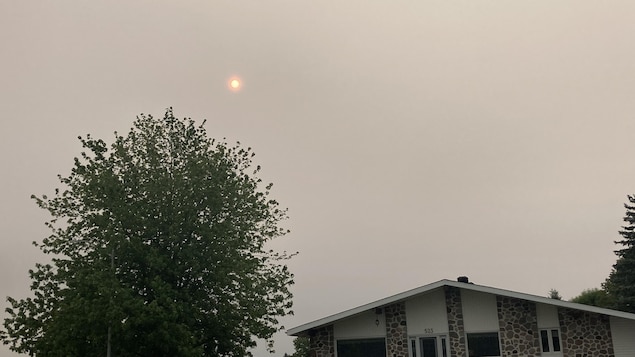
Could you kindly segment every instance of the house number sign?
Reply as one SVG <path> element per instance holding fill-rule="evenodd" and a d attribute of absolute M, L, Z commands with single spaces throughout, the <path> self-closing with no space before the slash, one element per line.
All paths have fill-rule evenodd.
<path fill-rule="evenodd" d="M 435 333 L 434 332 L 433 328 L 425 328 L 424 331 L 424 333 L 429 334 Z"/>

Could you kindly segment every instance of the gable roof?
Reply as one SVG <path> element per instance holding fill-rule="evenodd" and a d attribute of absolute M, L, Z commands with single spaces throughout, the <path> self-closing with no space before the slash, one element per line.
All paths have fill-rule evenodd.
<path fill-rule="evenodd" d="M 339 320 L 350 317 L 369 310 L 409 299 L 418 295 L 427 293 L 446 286 L 509 297 L 560 307 L 634 320 L 635 320 L 635 314 L 604 308 L 565 301 L 502 289 L 469 283 L 447 280 L 445 279 L 413 289 L 366 304 L 295 327 L 287 330 L 287 335 L 293 336 L 297 336 L 309 330 L 331 324 Z"/>

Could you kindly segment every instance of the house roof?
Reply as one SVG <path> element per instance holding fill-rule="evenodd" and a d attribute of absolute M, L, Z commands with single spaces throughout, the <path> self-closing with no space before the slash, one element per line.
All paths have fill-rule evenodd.
<path fill-rule="evenodd" d="M 381 307 L 409 299 L 418 295 L 427 293 L 446 286 L 520 299 L 555 306 L 628 319 L 635 320 L 635 314 L 560 300 L 534 295 L 469 283 L 461 282 L 450 280 L 441 280 L 436 282 L 413 289 L 366 304 L 332 315 L 292 328 L 287 331 L 287 335 L 294 336 L 298 336 L 309 330 L 331 324 L 339 320 L 344 319 L 375 308 Z"/>

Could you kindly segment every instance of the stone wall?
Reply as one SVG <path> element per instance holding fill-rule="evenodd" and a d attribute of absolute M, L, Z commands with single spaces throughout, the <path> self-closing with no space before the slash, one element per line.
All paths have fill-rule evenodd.
<path fill-rule="evenodd" d="M 563 355 L 573 357 L 614 357 L 614 350 L 612 344 L 612 338 L 610 330 L 610 320 L 608 316 L 583 311 L 559 308 L 558 315 L 560 322 Z"/>
<path fill-rule="evenodd" d="M 445 286 L 445 293 L 447 314 L 450 349 L 450 355 L 454 357 L 467 357 L 466 344 L 461 298 L 460 289 L 453 287 Z"/>
<path fill-rule="evenodd" d="M 334 344 L 333 325 L 329 325 L 312 331 L 310 338 L 310 357 L 335 357 Z"/>
<path fill-rule="evenodd" d="M 502 356 L 540 356 L 541 352 L 535 303 L 524 300 L 509 297 L 497 296 L 497 305 Z"/>
<path fill-rule="evenodd" d="M 404 302 L 400 302 L 384 307 L 385 316 L 387 357 L 408 357 L 408 339 L 406 321 L 406 311 Z"/>

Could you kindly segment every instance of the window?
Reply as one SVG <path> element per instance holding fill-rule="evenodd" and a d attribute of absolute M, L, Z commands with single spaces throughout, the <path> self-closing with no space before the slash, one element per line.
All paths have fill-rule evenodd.
<path fill-rule="evenodd" d="M 447 340 L 445 336 L 442 336 L 441 339 L 442 351 L 442 355 L 443 357 L 447 357 L 448 356 L 447 347 Z"/>
<path fill-rule="evenodd" d="M 416 347 L 416 339 L 411 339 L 411 344 L 410 348 L 411 354 L 412 357 L 417 357 L 417 351 L 416 353 L 417 348 Z"/>
<path fill-rule="evenodd" d="M 489 332 L 485 333 L 467 333 L 467 344 L 469 353 L 469 357 L 477 357 L 496 356 L 500 356 L 500 346 L 498 332 Z"/>
<path fill-rule="evenodd" d="M 337 357 L 386 357 L 386 344 L 384 338 L 374 338 L 372 339 L 364 339 L 342 340 L 337 340 Z"/>
<path fill-rule="evenodd" d="M 560 340 L 559 331 L 558 329 L 541 329 L 540 332 L 541 345 L 543 353 L 554 352 L 561 352 Z"/>

